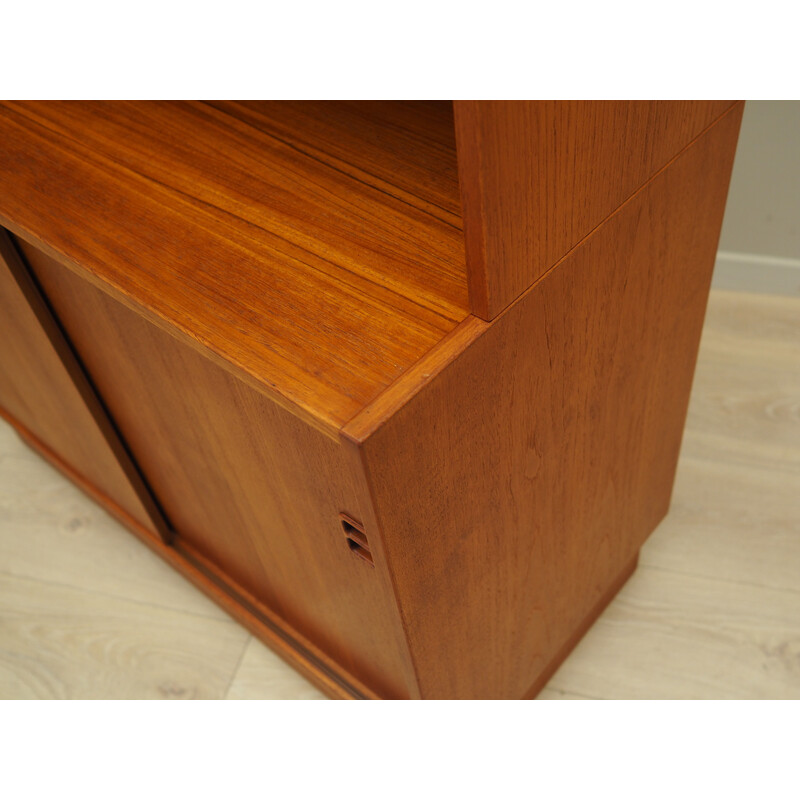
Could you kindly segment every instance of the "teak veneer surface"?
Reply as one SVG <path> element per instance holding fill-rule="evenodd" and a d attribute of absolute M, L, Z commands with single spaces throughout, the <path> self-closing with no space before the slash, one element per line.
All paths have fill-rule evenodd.
<path fill-rule="evenodd" d="M 358 464 L 347 450 L 215 364 L 32 247 L 23 244 L 23 253 L 85 364 L 118 427 L 174 529 L 176 548 L 188 546 L 244 591 L 314 643 L 333 660 L 386 698 L 407 697 L 410 693 L 402 632 L 391 592 L 381 571 L 363 562 L 348 548 L 339 520 L 340 511 L 358 520 L 365 519 Z"/>
<path fill-rule="evenodd" d="M 387 417 L 358 417 L 343 432 L 360 444 L 376 519 L 423 698 L 522 698 L 565 652 L 565 646 L 624 576 L 640 547 L 668 509 L 742 109 L 741 104 L 732 109 L 447 364 L 430 363 L 434 376 Z"/>
<path fill-rule="evenodd" d="M 0 216 L 27 262 L 33 303 L 38 296 L 93 393 L 167 521 L 172 548 L 148 541 L 231 608 L 334 695 L 432 698 L 523 697 L 534 693 L 633 568 L 639 548 L 668 506 L 742 106 L 696 104 L 659 118 L 658 104 L 593 106 L 590 143 L 560 140 L 552 162 L 546 147 L 494 162 L 495 145 L 548 116 L 548 104 L 521 104 L 504 123 L 505 106 L 457 104 L 463 191 L 467 225 L 472 312 L 490 311 L 488 323 L 468 310 L 450 104 L 226 103 L 0 103 Z M 601 120 L 609 113 L 638 155 L 617 173 Z M 494 240 L 500 268 L 489 269 L 511 304 L 498 307 L 502 293 L 475 291 Z M 90 490 L 141 535 L 134 506 L 103 488 Z M 603 156 L 585 192 L 574 180 L 588 168 L 558 159 L 565 152 Z M 75 464 L 18 423 L 25 437 L 76 480 Z M 553 112 L 574 138 L 587 120 L 565 103 Z M 551 193 L 539 218 L 529 200 Z M 522 188 L 509 164 L 514 160 L 527 177 Z M 354 540 L 368 552 L 368 561 L 350 547 Z"/>
<path fill-rule="evenodd" d="M 15 424 L 22 424 L 87 481 L 126 509 L 133 519 L 153 534 L 167 534 L 161 517 L 100 404 L 55 320 L 39 293 L 6 232 L 0 229 L 0 414 Z"/>
<path fill-rule="evenodd" d="M 488 321 L 503 310 L 658 171 L 734 104 L 728 101 L 454 101 L 467 255 L 471 310 Z"/>
<path fill-rule="evenodd" d="M 331 435 L 466 317 L 468 305 L 453 122 L 450 102 L 398 103 L 3 102 L 0 106 L 0 223 L 162 326 L 178 331 L 189 343 L 211 351 L 224 367 L 242 371 L 275 400 Z"/>

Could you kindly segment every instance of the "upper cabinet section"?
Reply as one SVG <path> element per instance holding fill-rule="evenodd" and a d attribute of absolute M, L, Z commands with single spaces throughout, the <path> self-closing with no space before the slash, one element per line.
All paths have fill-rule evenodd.
<path fill-rule="evenodd" d="M 454 101 L 455 118 L 466 243 L 471 311 L 486 320 L 492 319 L 520 295 L 677 154 L 734 104 L 730 101 L 572 101 Z"/>
<path fill-rule="evenodd" d="M 469 314 L 452 102 L 353 103 L 345 102 L 5 102 L 0 105 L 0 223 L 170 332 L 202 350 L 311 424 L 332 435 Z"/>

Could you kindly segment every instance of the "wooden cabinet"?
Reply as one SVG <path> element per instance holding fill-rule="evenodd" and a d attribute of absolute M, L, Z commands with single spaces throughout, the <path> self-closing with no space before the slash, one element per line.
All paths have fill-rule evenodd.
<path fill-rule="evenodd" d="M 328 693 L 336 697 L 435 698 L 533 697 L 634 568 L 640 545 L 667 511 L 741 114 L 742 103 L 293 103 L 0 103 L 0 222 L 9 230 L 2 247 L 15 266 L 1 276 L 0 406 L 27 438 L 112 510 L 150 545 Z"/>

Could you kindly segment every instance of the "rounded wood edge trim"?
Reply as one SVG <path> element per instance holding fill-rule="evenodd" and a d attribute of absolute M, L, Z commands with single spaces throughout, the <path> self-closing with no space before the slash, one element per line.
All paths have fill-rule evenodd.
<path fill-rule="evenodd" d="M 419 360 L 342 427 L 341 436 L 357 445 L 361 444 L 383 424 L 438 375 L 488 329 L 490 324 L 473 315 L 469 315 Z"/>
<path fill-rule="evenodd" d="M 0 226 L 48 256 L 73 273 L 158 328 L 205 357 L 279 406 L 330 438 L 336 441 L 342 420 L 338 414 L 325 415 L 290 396 L 278 391 L 257 375 L 213 349 L 206 343 L 194 337 L 191 333 L 130 297 L 123 291 L 72 259 L 20 226 L 0 212 Z"/>

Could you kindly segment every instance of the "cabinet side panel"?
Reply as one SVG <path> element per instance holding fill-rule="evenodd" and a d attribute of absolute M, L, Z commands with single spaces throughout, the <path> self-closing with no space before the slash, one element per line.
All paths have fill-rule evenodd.
<path fill-rule="evenodd" d="M 267 399 L 246 384 L 42 253 L 31 252 L 30 262 L 123 435 L 175 529 L 177 549 L 185 543 L 341 666 L 383 697 L 406 697 L 409 692 L 405 679 L 403 646 L 396 607 L 386 588 L 381 564 L 370 565 L 349 549 L 339 514 L 362 520 L 357 467 L 342 446 Z"/>
<path fill-rule="evenodd" d="M 471 309 L 473 313 L 489 321 L 496 316 L 691 141 L 732 105 L 731 101 L 458 101 L 454 103 Z"/>
<path fill-rule="evenodd" d="M 390 566 L 423 698 L 522 698 L 632 562 L 640 546 L 668 509 L 740 119 L 740 108 L 720 120 L 689 149 L 634 196 L 564 261 L 499 317 L 470 346 L 361 443 L 387 560 Z"/>
<path fill-rule="evenodd" d="M 6 232 L 0 228 L 0 406 L 12 421 L 20 425 L 44 444 L 74 470 L 151 532 L 165 532 L 158 510 L 141 500 L 147 490 L 139 482 L 132 464 L 121 465 L 126 455 L 58 328 Z"/>

